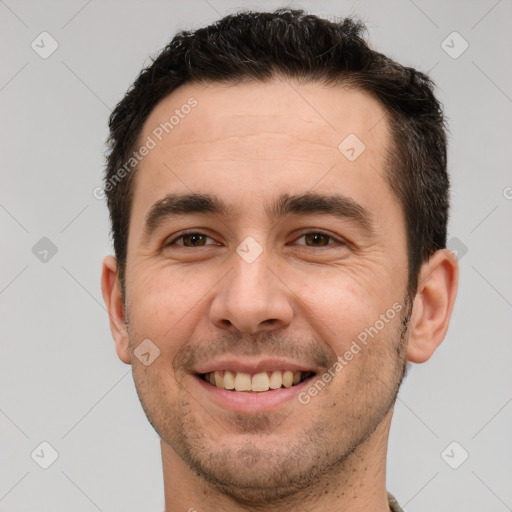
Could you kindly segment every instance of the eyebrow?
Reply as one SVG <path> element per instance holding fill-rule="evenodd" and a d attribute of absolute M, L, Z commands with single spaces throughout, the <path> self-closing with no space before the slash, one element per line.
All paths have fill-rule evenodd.
<path fill-rule="evenodd" d="M 265 206 L 265 211 L 269 219 L 275 222 L 290 214 L 301 215 L 330 215 L 345 220 L 349 220 L 355 223 L 369 235 L 373 235 L 374 227 L 373 216 L 370 211 L 351 198 L 340 194 L 328 195 L 308 192 L 304 194 L 291 196 L 287 194 L 281 195 L 273 204 Z M 184 215 L 210 214 L 227 218 L 234 215 L 236 209 L 216 196 L 210 194 L 190 193 L 188 194 L 169 194 L 154 204 L 148 212 L 145 218 L 143 236 L 143 242 L 147 243 L 156 230 L 169 219 Z"/>

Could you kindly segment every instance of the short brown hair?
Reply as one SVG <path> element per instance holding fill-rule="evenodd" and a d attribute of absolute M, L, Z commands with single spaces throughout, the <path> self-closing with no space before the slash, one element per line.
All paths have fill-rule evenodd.
<path fill-rule="evenodd" d="M 434 95 L 434 84 L 425 74 L 412 68 L 403 66 L 370 48 L 362 35 L 365 29 L 362 23 L 351 18 L 333 22 L 296 10 L 278 10 L 274 12 L 246 12 L 227 16 L 214 24 L 194 31 L 180 31 L 150 64 L 143 70 L 110 116 L 105 189 L 112 227 L 112 236 L 123 296 L 129 225 L 135 170 L 119 181 L 117 173 L 127 162 L 136 148 L 145 121 L 158 103 L 182 84 L 197 82 L 235 82 L 241 80 L 265 81 L 277 77 L 328 83 L 341 83 L 361 89 L 375 96 L 386 110 L 394 141 L 388 155 L 386 179 L 401 204 L 407 226 L 408 274 L 408 293 L 415 295 L 420 267 L 436 250 L 445 247 L 449 204 L 449 180 L 446 168 L 446 133 L 441 105 Z"/>

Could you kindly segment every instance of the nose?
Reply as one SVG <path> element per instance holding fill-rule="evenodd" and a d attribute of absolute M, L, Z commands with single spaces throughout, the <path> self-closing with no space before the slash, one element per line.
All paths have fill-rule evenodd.
<path fill-rule="evenodd" d="M 293 316 L 293 310 L 291 302 L 293 294 L 287 286 L 278 276 L 278 272 L 270 268 L 269 259 L 265 251 L 254 261 L 250 263 L 241 258 L 236 252 L 233 256 L 233 267 L 220 282 L 218 292 L 211 304 L 210 313 L 210 319 L 213 324 L 220 329 L 245 333 L 254 334 L 260 331 L 280 329 L 290 324 Z"/>

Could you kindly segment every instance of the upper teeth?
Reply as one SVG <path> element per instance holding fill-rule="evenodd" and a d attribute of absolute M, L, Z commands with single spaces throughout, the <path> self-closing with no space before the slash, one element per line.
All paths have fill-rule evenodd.
<path fill-rule="evenodd" d="M 261 392 L 279 388 L 283 386 L 287 388 L 299 383 L 305 374 L 300 371 L 282 371 L 262 372 L 254 374 L 224 370 L 226 371 L 217 371 L 206 373 L 204 377 L 206 381 L 215 386 L 226 390 L 245 391 Z"/>

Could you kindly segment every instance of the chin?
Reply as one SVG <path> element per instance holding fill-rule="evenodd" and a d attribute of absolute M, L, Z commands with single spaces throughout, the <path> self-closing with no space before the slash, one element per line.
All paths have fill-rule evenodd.
<path fill-rule="evenodd" d="M 202 438 L 202 446 L 190 446 L 184 459 L 189 467 L 212 487 L 216 489 L 222 494 L 228 496 L 237 504 L 250 506 L 253 511 L 259 505 L 268 505 L 271 500 L 276 506 L 280 500 L 287 501 L 299 491 L 308 488 L 314 488 L 319 481 L 318 467 L 324 469 L 319 460 L 320 447 L 311 443 L 311 433 L 297 438 L 277 438 L 276 435 L 242 436 L 237 440 L 232 439 L 229 444 L 209 442 Z"/>
<path fill-rule="evenodd" d="M 287 499 L 304 486 L 304 477 L 298 474 L 298 466 L 285 468 L 282 465 L 276 468 L 276 460 L 272 457 L 262 455 L 256 450 L 251 454 L 249 450 L 239 459 L 237 454 L 233 454 L 227 457 L 231 462 L 230 468 L 218 463 L 219 458 L 225 460 L 224 456 L 219 456 L 213 465 L 207 465 L 198 471 L 205 480 L 223 494 L 229 496 L 237 503 L 254 506 L 259 504 L 264 505 L 282 499 Z"/>

